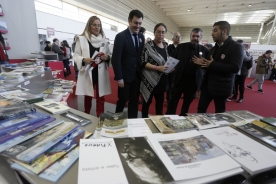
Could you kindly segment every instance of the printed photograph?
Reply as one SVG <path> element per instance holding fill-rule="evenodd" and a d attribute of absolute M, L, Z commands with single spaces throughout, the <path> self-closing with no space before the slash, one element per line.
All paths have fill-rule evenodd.
<path fill-rule="evenodd" d="M 0 6 L 0 16 L 4 15 L 3 9 L 1 3 Z"/>
<path fill-rule="evenodd" d="M 0 32 L 4 34 L 8 32 L 7 26 L 6 22 L 2 21 L 0 21 Z"/>
<path fill-rule="evenodd" d="M 191 138 L 167 141 L 161 141 L 159 142 L 162 147 L 166 153 L 173 163 L 175 165 L 180 165 L 189 163 L 193 163 L 210 159 L 215 158 L 221 156 L 225 154 L 222 150 L 212 143 L 212 142 L 202 135 L 194 137 Z"/>
<path fill-rule="evenodd" d="M 163 163 L 156 154 L 148 143 L 145 138 L 141 137 L 142 138 L 126 138 L 114 139 L 121 161 L 129 183 L 134 184 L 150 184 L 154 183 L 157 184 L 161 184 L 170 182 L 174 181 L 172 177 Z"/>
<path fill-rule="evenodd" d="M 251 113 L 247 111 L 236 111 L 232 113 L 232 114 L 242 118 L 246 120 L 251 119 L 260 119 L 260 117 Z"/>

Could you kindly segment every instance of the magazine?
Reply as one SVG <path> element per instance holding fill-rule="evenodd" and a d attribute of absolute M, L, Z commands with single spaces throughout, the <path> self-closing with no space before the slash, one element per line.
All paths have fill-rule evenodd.
<path fill-rule="evenodd" d="M 164 116 L 160 115 L 162 116 L 157 115 L 153 116 L 149 115 L 149 117 L 153 123 L 161 133 L 165 134 L 168 133 L 174 133 L 174 131 L 172 130 L 173 129 L 167 126 L 160 120 L 162 118 L 166 116 Z"/>
<path fill-rule="evenodd" d="M 0 121 L 7 119 L 11 119 L 19 116 L 22 115 L 35 112 L 36 110 L 33 106 L 27 103 L 20 103 L 16 104 L 0 107 Z"/>
<path fill-rule="evenodd" d="M 12 139 L 16 137 L 26 133 L 32 130 L 40 127 L 48 123 L 52 122 L 57 119 L 55 118 L 50 118 L 52 117 L 45 119 L 36 123 L 30 125 L 8 133 L 0 136 L 0 144 L 4 144 L 3 143 Z"/>
<path fill-rule="evenodd" d="M 177 133 L 178 132 L 183 132 L 193 130 L 198 130 L 197 126 L 192 123 L 186 119 L 172 119 L 169 117 L 162 117 L 164 118 L 160 118 L 160 121 L 164 123 L 167 127 L 170 127 L 173 131 L 173 132 Z"/>
<path fill-rule="evenodd" d="M 31 162 L 47 150 L 49 149 L 65 138 L 73 131 L 79 127 L 75 124 L 70 122 L 66 122 L 42 134 L 20 144 L 8 149 L 2 153 L 2 155 L 13 158 L 17 160 L 25 163 L 29 163 Z"/>
<path fill-rule="evenodd" d="M 30 163 L 28 164 L 23 163 L 16 160 L 12 160 L 15 162 L 21 165 L 36 174 L 39 174 L 62 157 L 72 149 L 78 145 L 80 140 L 80 139 L 84 138 L 85 132 L 86 131 L 79 129 L 77 129 L 72 132 L 61 142 L 57 144 Z"/>
<path fill-rule="evenodd" d="M 33 103 L 41 101 L 43 101 L 43 97 L 36 95 L 26 92 L 24 92 L 20 90 L 14 90 L 16 91 L 11 91 L 0 93 L 0 95 L 4 97 L 5 98 L 10 99 L 19 100 L 24 102 Z"/>
<path fill-rule="evenodd" d="M 189 115 L 185 118 L 187 119 L 195 125 L 201 130 L 211 128 L 218 127 L 218 125 L 210 121 L 209 121 L 202 116 L 203 115 L 197 114 L 192 114 L 194 115 L 188 114 Z"/>
<path fill-rule="evenodd" d="M 260 121 L 264 122 L 273 126 L 276 126 L 276 118 L 272 117 L 269 117 L 265 118 L 261 118 Z"/>
<path fill-rule="evenodd" d="M 251 122 L 252 124 L 264 129 L 274 134 L 276 134 L 276 127 L 265 123 L 258 120 L 255 120 Z"/>
<path fill-rule="evenodd" d="M 174 181 L 169 171 L 155 152 L 144 137 L 134 138 L 115 138 L 114 140 L 117 150 L 119 156 L 129 183 L 134 184 L 163 183 L 168 183 Z"/>
<path fill-rule="evenodd" d="M 76 114 L 70 111 L 60 114 L 60 116 L 64 117 L 64 118 L 76 123 L 81 124 L 81 126 L 85 126 L 87 124 L 91 123 L 91 120 L 87 119 Z"/>
<path fill-rule="evenodd" d="M 238 131 L 230 127 L 223 127 L 219 128 L 200 131 L 203 135 L 209 139 L 218 146 L 239 163 L 240 163 L 245 170 L 252 175 L 254 175 L 258 173 L 263 172 L 276 167 L 276 153 L 272 150 L 263 145 L 244 135 Z"/>
<path fill-rule="evenodd" d="M 70 110 L 70 107 L 66 106 L 63 104 L 59 102 L 55 102 L 50 100 L 44 100 L 43 102 L 35 103 L 35 107 L 36 106 L 52 114 L 59 114 L 67 111 Z"/>
<path fill-rule="evenodd" d="M 148 139 L 151 145 L 155 151 L 162 160 L 165 165 L 173 177 L 175 181 L 184 180 L 189 180 L 214 175 L 234 169 L 240 168 L 240 165 L 227 155 L 218 147 L 214 144 L 208 139 L 197 131 L 193 130 L 185 132 L 164 135 L 160 134 L 156 134 L 148 135 Z M 206 180 L 205 183 L 209 183 Z M 212 166 L 212 169 L 209 168 Z"/>
<path fill-rule="evenodd" d="M 258 120 L 264 117 L 261 116 L 256 114 L 255 114 L 246 110 L 240 110 L 236 111 L 228 111 L 228 113 L 235 116 L 245 120 L 248 122 L 250 122 L 254 120 Z"/>
<path fill-rule="evenodd" d="M 38 135 L 39 135 L 44 132 L 49 130 L 54 127 L 59 125 L 59 124 L 63 123 L 63 120 L 56 120 L 56 121 L 46 124 L 27 133 L 21 135 L 5 142 L 1 144 L 0 145 L 0 152 L 1 152 L 16 145 L 21 143 Z"/>
<path fill-rule="evenodd" d="M 49 115 L 44 113 L 38 112 L 28 114 L 20 115 L 19 114 L 18 118 L 12 119 L 10 120 L 6 120 L 0 121 L 0 136 L 7 133 L 15 131 L 19 129 L 35 123 L 48 118 L 50 117 Z"/>
<path fill-rule="evenodd" d="M 78 160 L 79 156 L 79 146 L 74 147 L 71 151 L 61 158 L 56 162 L 38 175 L 38 177 L 48 180 L 52 182 L 57 182 L 70 167 Z M 14 169 L 28 173 L 33 174 L 35 174 L 34 173 L 22 166 L 17 163 L 14 163 L 10 166 Z M 91 133 L 89 132 L 85 132 L 85 136 L 83 137 L 90 139 Z"/>

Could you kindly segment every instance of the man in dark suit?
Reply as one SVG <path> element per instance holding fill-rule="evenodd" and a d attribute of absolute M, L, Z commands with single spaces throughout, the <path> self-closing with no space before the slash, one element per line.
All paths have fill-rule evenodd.
<path fill-rule="evenodd" d="M 178 45 L 179 43 L 180 45 L 181 38 L 182 38 L 179 32 L 175 32 L 177 33 L 174 33 L 174 35 L 172 39 L 173 40 L 173 44 L 171 44 L 167 47 L 168 55 L 172 57 L 173 57 L 174 54 Z M 166 94 L 166 99 L 168 104 L 170 100 L 171 99 L 171 95 L 172 81 L 172 75 L 174 74 L 170 73 L 168 75 L 168 88 Z"/>
<path fill-rule="evenodd" d="M 63 61 L 63 59 L 64 51 L 61 50 L 59 46 L 59 40 L 56 38 L 53 39 L 53 45 L 52 43 L 51 49 L 53 52 L 58 54 L 58 57 L 59 61 Z"/>
<path fill-rule="evenodd" d="M 203 46 L 198 44 L 202 37 L 202 30 L 199 28 L 195 28 L 191 31 L 190 38 L 190 42 L 184 43 L 178 45 L 174 54 L 173 57 L 180 60 L 176 67 L 173 73 L 172 82 L 172 88 L 171 99 L 169 102 L 168 108 L 166 114 L 175 114 L 178 103 L 183 92 L 184 98 L 180 115 L 185 116 L 188 111 L 189 107 L 193 100 L 197 89 L 197 86 L 201 84 L 201 81 L 203 76 L 203 72 L 200 66 L 195 64 L 192 60 L 194 56 L 200 57 L 200 52 L 202 55 L 202 57 L 209 57 L 209 51 Z"/>
<path fill-rule="evenodd" d="M 215 112 L 220 113 L 225 112 L 226 107 L 226 101 L 227 97 L 231 95 L 234 83 L 234 78 L 236 73 L 240 70 L 243 60 L 243 49 L 242 45 L 233 40 L 231 36 L 229 36 L 230 30 L 230 24 L 226 21 L 220 21 L 213 24 L 212 36 L 215 43 L 217 44 L 210 50 L 210 60 L 203 58 L 195 58 L 194 62 L 200 65 L 204 68 L 206 68 L 206 72 L 203 81 L 201 94 L 198 106 L 198 113 L 206 113 L 208 107 L 211 101 L 214 100 L 215 106 Z"/>
<path fill-rule="evenodd" d="M 138 103 L 140 83 L 140 53 L 145 43 L 145 39 L 143 35 L 139 32 L 143 19 L 143 14 L 138 10 L 132 10 L 129 14 L 128 21 L 130 26 L 125 30 L 117 34 L 115 38 L 112 59 L 112 63 L 115 76 L 115 79 L 118 83 L 118 99 L 115 113 L 122 112 L 128 100 L 128 118 L 137 118 L 138 108 Z"/>

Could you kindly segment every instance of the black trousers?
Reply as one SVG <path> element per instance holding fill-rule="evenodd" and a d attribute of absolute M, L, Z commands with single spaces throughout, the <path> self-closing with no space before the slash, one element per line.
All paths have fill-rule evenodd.
<path fill-rule="evenodd" d="M 188 113 L 189 107 L 193 100 L 197 89 L 196 88 L 196 82 L 194 81 L 195 82 L 188 84 L 190 85 L 179 85 L 176 87 L 173 86 L 172 89 L 171 95 L 171 99 L 169 102 L 166 114 L 176 114 L 176 110 L 180 99 L 183 92 L 184 96 L 184 98 L 181 110 L 180 116 L 186 116 L 186 113 Z"/>
<path fill-rule="evenodd" d="M 64 66 L 66 69 L 65 77 L 66 76 L 67 76 L 71 74 L 71 72 L 69 64 L 69 59 L 64 59 L 63 62 Z"/>
<path fill-rule="evenodd" d="M 271 74 L 270 75 L 269 80 L 275 80 L 276 78 L 276 69 L 273 69 Z"/>
<path fill-rule="evenodd" d="M 130 83 L 124 82 L 124 88 L 122 88 L 118 87 L 118 100 L 116 106 L 116 113 L 123 112 L 123 110 L 127 102 L 128 102 L 128 118 L 137 118 L 138 110 L 138 105 L 140 82 L 141 81 L 139 76 L 137 74 L 133 82 Z"/>
<path fill-rule="evenodd" d="M 172 75 L 170 72 L 168 75 L 168 90 L 166 92 L 166 98 L 167 102 L 169 102 L 171 98 L 172 83 Z"/>
<path fill-rule="evenodd" d="M 161 94 L 151 94 L 147 102 L 144 100 L 143 99 L 142 112 L 142 118 L 148 118 L 148 112 L 150 105 L 152 102 L 152 98 L 154 97 L 156 102 L 155 107 L 156 111 L 156 115 L 163 115 L 163 109 L 164 97 L 164 93 L 159 93 Z"/>
<path fill-rule="evenodd" d="M 208 107 L 211 101 L 214 100 L 215 108 L 215 113 L 221 113 L 225 112 L 226 106 L 226 100 L 228 96 L 222 97 L 224 96 L 214 96 L 209 93 L 207 87 L 206 87 L 202 89 L 200 98 L 198 106 L 198 113 L 206 113 Z"/>
<path fill-rule="evenodd" d="M 246 76 L 244 75 L 236 75 L 235 86 L 235 90 L 233 91 L 235 91 L 234 95 L 237 96 L 238 96 L 238 89 L 240 94 L 239 99 L 243 99 L 244 97 L 244 88 Z"/>

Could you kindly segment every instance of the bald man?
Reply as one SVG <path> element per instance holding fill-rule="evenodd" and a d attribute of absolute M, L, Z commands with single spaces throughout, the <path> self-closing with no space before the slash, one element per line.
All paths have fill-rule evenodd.
<path fill-rule="evenodd" d="M 173 40 L 173 44 L 170 44 L 167 49 L 168 49 L 168 55 L 172 57 L 173 57 L 173 55 L 175 51 L 177 46 L 180 42 L 182 37 L 181 36 L 179 32 L 175 32 L 177 33 L 174 33 L 174 35 L 172 39 Z"/>

